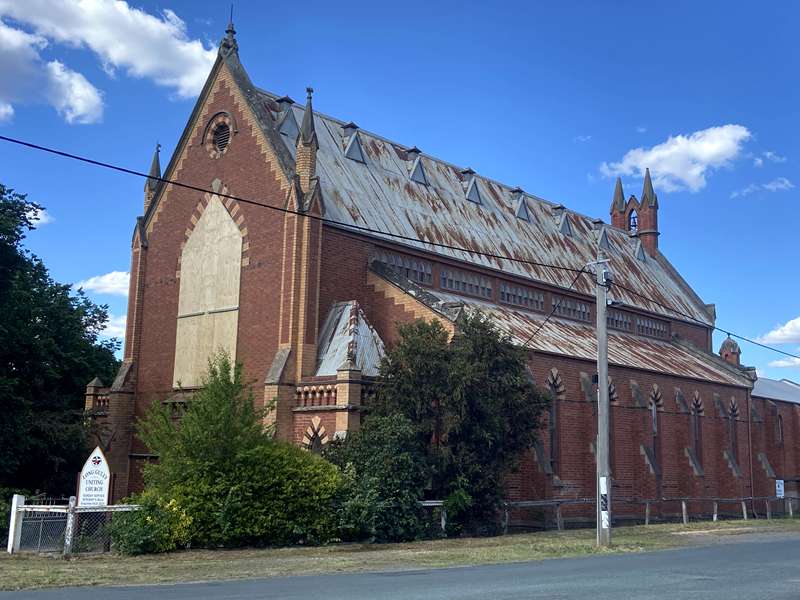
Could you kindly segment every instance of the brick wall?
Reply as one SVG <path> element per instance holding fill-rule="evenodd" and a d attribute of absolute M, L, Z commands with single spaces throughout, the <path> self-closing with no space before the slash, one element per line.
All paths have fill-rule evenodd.
<path fill-rule="evenodd" d="M 764 401 L 754 403 L 764 423 L 749 423 L 749 398 L 744 389 L 642 371 L 610 367 L 619 400 L 612 406 L 614 495 L 629 497 L 750 495 L 749 434 L 753 441 L 753 477 L 756 495 L 770 494 L 775 484 L 755 456 L 762 451 L 776 473 L 797 474 L 800 461 L 797 448 L 800 431 L 800 409 L 781 404 L 776 415 Z M 237 358 L 244 363 L 246 380 L 253 382 L 255 398 L 264 398 L 263 381 L 278 348 L 278 327 L 287 314 L 299 315 L 292 286 L 319 266 L 319 279 L 306 277 L 307 304 L 302 332 L 313 343 L 317 328 L 335 302 L 358 300 L 367 318 L 388 346 L 396 341 L 396 324 L 437 317 L 436 313 L 367 270 L 374 241 L 331 227 L 320 227 L 309 233 L 304 272 L 287 274 L 295 238 L 283 213 L 239 202 L 237 216 L 247 233 L 247 258 L 241 272 Z M 126 357 L 138 357 L 134 414 L 140 418 L 151 402 L 160 402 L 173 394 L 172 382 L 179 283 L 179 255 L 202 193 L 174 187 L 166 189 L 147 225 L 148 250 L 134 249 L 134 269 L 140 276 L 132 280 L 128 327 L 133 328 L 133 313 L 141 314 L 141 328 L 130 330 Z M 169 177 L 208 189 L 219 178 L 232 194 L 275 207 L 284 207 L 289 187 L 282 173 L 275 172 L 275 158 L 223 71 Z M 595 484 L 594 440 L 597 431 L 593 389 L 585 383 L 595 370 L 592 362 L 536 353 L 531 358 L 531 367 L 540 386 L 556 368 L 564 385 L 563 399 L 558 402 L 559 463 L 555 474 L 545 472 L 549 443 L 546 418 L 541 436 L 542 456 L 531 449 L 508 479 L 511 498 L 523 499 L 592 497 Z M 692 445 L 689 416 L 674 399 L 678 387 L 689 402 L 696 390 L 704 402 L 702 476 L 696 475 L 684 450 Z M 209 152 L 201 137 L 208 119 L 223 111 L 229 114 L 236 131 L 222 156 Z M 335 410 L 293 411 L 284 436 L 298 443 L 316 415 L 331 438 L 336 430 Z M 734 397 L 741 413 L 737 422 L 740 477 L 735 476 L 723 452 L 729 448 L 729 419 L 717 413 L 716 394 L 726 409 Z M 707 329 L 673 322 L 672 331 L 706 349 L 710 340 Z M 654 385 L 662 392 L 658 410 L 659 434 L 654 442 L 648 401 Z M 146 458 L 135 457 L 126 475 L 132 492 L 141 485 L 140 466 Z M 775 444 L 773 435 L 777 413 L 784 418 L 784 445 Z M 145 456 L 148 450 L 135 438 L 128 452 Z M 652 471 L 646 447 L 658 460 L 659 477 Z M 440 265 L 432 255 L 434 287 L 438 281 Z M 639 386 L 641 401 L 636 401 L 631 380 Z M 494 300 L 498 299 L 499 280 L 495 279 Z M 281 280 L 288 283 L 281 295 Z"/>

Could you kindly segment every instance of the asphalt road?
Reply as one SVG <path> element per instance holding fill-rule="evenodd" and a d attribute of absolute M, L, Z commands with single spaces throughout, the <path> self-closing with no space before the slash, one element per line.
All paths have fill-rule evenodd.
<path fill-rule="evenodd" d="M 613 600 L 687 599 L 698 600 L 800 600 L 800 535 L 782 535 L 737 540 L 709 546 L 649 553 L 568 559 L 448 569 L 311 576 L 156 586 L 89 588 L 68 588 L 0 594 L 0 598 L 51 600 L 159 600 L 298 599 L 397 600 L 484 599 L 497 600 L 526 599 L 570 600 L 574 599 Z"/>

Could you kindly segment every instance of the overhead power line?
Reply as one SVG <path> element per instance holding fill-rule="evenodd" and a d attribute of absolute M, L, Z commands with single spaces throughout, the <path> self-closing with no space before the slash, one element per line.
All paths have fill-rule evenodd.
<path fill-rule="evenodd" d="M 704 326 L 708 328 L 708 324 L 680 310 L 662 303 L 621 284 L 615 282 L 613 286 L 618 287 L 633 295 L 639 297 L 660 307 L 670 311 L 679 316 L 684 317 Z M 800 355 L 787 352 L 735 333 L 712 324 L 713 329 L 725 334 L 730 337 L 739 339 L 759 347 L 779 353 L 792 358 L 800 359 Z"/>
<path fill-rule="evenodd" d="M 233 195 L 219 192 L 215 192 L 211 189 L 164 178 L 152 176 L 143 172 L 59 150 L 49 147 L 6 136 L 0 135 L 0 140 L 5 141 L 48 153 L 123 173 L 156 180 L 162 183 L 195 191 L 214 194 L 222 198 L 228 198 L 244 204 L 248 204 L 287 214 L 293 214 L 325 223 L 359 231 L 387 236 L 398 239 L 461 252 L 545 268 L 570 272 L 578 272 L 582 270 L 557 265 L 553 265 L 536 261 L 491 253 L 438 242 L 422 240 L 418 238 L 353 224 L 272 205 Z"/>
<path fill-rule="evenodd" d="M 164 184 L 204 193 L 212 193 L 220 197 L 286 214 L 293 214 L 356 231 L 381 235 L 401 240 L 502 260 L 573 273 L 576 274 L 567 290 L 571 290 L 581 275 L 589 273 L 584 267 L 578 268 L 567 267 L 471 249 L 445 243 L 422 240 L 418 238 L 348 223 L 329 218 L 305 213 L 287 208 L 274 206 L 253 200 L 229 194 L 215 192 L 211 189 L 160 177 L 154 177 L 144 172 L 97 160 L 9 136 L 0 135 L 0 140 L 46 153 L 146 179 L 154 179 Z M 621 284 L 615 282 L 613 285 L 671 312 L 707 327 L 710 325 L 674 307 L 662 303 Z M 800 356 L 767 345 L 719 327 L 712 325 L 713 329 L 754 345 L 800 360 Z M 560 299 L 536 331 L 522 346 L 526 346 L 540 331 L 560 306 Z"/>
<path fill-rule="evenodd" d="M 560 308 L 561 304 L 565 298 L 561 295 L 553 305 L 551 310 L 543 321 L 539 325 L 539 326 L 526 340 L 522 345 L 522 348 L 527 347 L 529 343 L 533 340 L 549 321 L 556 311 Z M 567 289 L 571 290 L 581 275 L 588 273 L 584 267 L 578 271 Z"/>

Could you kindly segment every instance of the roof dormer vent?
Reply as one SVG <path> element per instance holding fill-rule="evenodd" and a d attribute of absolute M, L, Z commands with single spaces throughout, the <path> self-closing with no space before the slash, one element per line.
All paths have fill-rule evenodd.
<path fill-rule="evenodd" d="M 359 128 L 355 123 L 349 122 L 343 126 L 343 131 L 345 138 L 351 137 Z"/>
<path fill-rule="evenodd" d="M 416 152 L 416 157 L 412 165 L 410 173 L 410 179 L 413 181 L 423 185 L 428 185 L 427 175 L 426 175 L 418 149 Z M 414 156 L 413 154 L 409 154 L 409 157 Z"/>
<path fill-rule="evenodd" d="M 634 255 L 637 259 L 643 262 L 646 262 L 647 256 L 645 251 L 641 240 L 637 240 Z"/>
<path fill-rule="evenodd" d="M 462 182 L 465 188 L 465 198 L 469 201 L 479 205 L 482 204 L 481 196 L 474 170 L 467 168 L 461 171 Z"/>
<path fill-rule="evenodd" d="M 278 127 L 280 134 L 286 137 L 294 143 L 299 135 L 299 128 L 293 110 L 289 109 L 290 110 L 284 110 L 279 118 L 279 125 Z M 288 104 L 285 108 L 291 108 Z"/>
<path fill-rule="evenodd" d="M 563 205 L 559 204 L 552 207 L 552 211 L 556 221 L 559 232 L 567 236 L 572 236 L 572 229 L 568 213 Z"/>
<path fill-rule="evenodd" d="M 519 186 L 511 190 L 515 209 L 515 216 L 523 221 L 530 222 L 531 218 L 525 193 Z"/>
<path fill-rule="evenodd" d="M 366 162 L 357 131 L 354 131 L 347 142 L 344 153 L 346 158 L 365 164 Z"/>
<path fill-rule="evenodd" d="M 602 227 L 599 231 L 600 231 L 598 242 L 599 247 L 605 250 L 610 250 L 610 244 L 606 227 Z"/>

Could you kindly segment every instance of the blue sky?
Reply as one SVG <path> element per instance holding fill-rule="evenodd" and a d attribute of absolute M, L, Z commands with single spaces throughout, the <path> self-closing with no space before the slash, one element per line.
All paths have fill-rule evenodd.
<path fill-rule="evenodd" d="M 626 194 L 640 195 L 643 167 L 652 169 L 660 204 L 660 247 L 704 300 L 717 304 L 718 325 L 795 353 L 800 351 L 799 248 L 800 214 L 800 131 L 797 25 L 800 11 L 797 3 L 675 2 L 645 5 L 636 2 L 482 3 L 458 2 L 308 2 L 283 6 L 237 1 L 234 14 L 241 59 L 257 86 L 301 100 L 306 85 L 314 85 L 317 110 L 357 122 L 360 126 L 579 211 L 606 219 L 616 174 L 622 175 Z M 228 2 L 147 2 L 0 0 L 0 132 L 138 169 L 147 169 L 157 140 L 163 145 L 162 161 L 165 165 L 188 117 L 227 21 Z M 118 331 L 125 313 L 124 274 L 129 268 L 130 239 L 135 217 L 142 212 L 142 181 L 0 143 L 0 180 L 47 207 L 46 216 L 27 244 L 46 261 L 56 279 L 67 282 L 87 281 L 93 299 L 110 305 Z M 769 377 L 800 379 L 800 363 L 744 343 L 742 360 Z"/>

